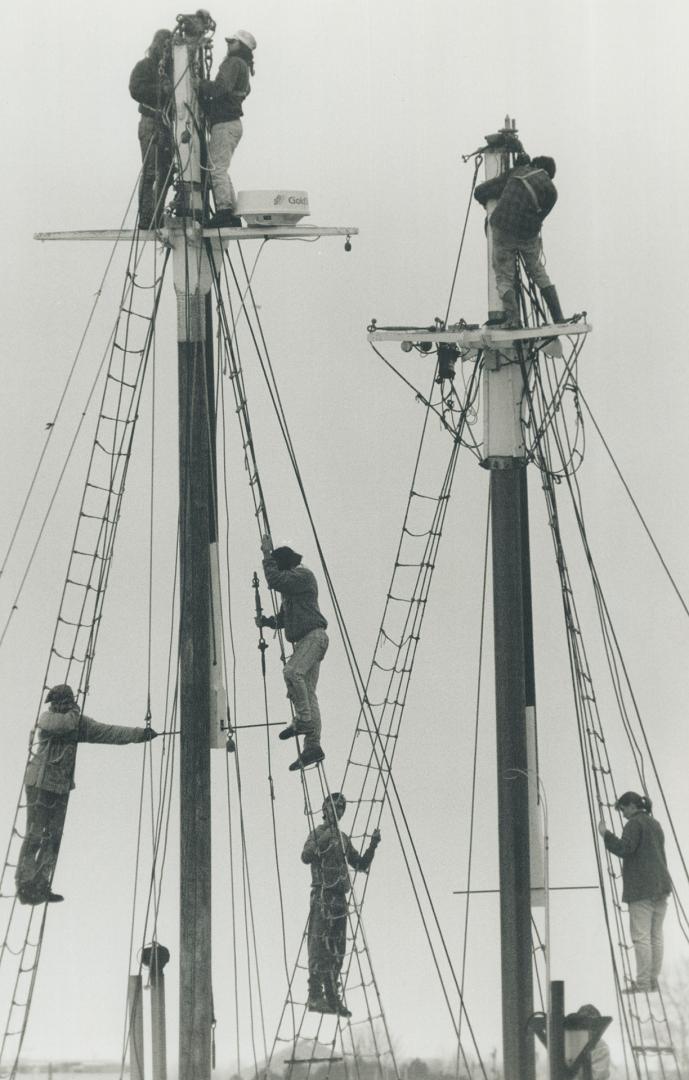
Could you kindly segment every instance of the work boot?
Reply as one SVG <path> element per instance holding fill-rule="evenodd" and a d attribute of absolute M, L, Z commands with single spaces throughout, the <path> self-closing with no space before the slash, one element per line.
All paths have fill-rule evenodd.
<path fill-rule="evenodd" d="M 208 224 L 208 228 L 242 227 L 242 220 L 237 216 L 231 208 L 224 208 L 216 211 Z"/>
<path fill-rule="evenodd" d="M 501 297 L 505 314 L 505 319 L 502 324 L 504 328 L 521 328 L 521 322 L 517 297 L 515 290 L 510 289 Z"/>
<path fill-rule="evenodd" d="M 308 748 L 304 748 L 299 756 L 289 767 L 289 771 L 296 771 L 302 769 L 311 764 L 317 763 L 323 760 L 325 756 L 323 751 L 319 744 Z"/>
<path fill-rule="evenodd" d="M 562 312 L 556 288 L 553 284 L 541 290 L 542 296 L 554 323 L 562 323 L 568 321 Z"/>
<path fill-rule="evenodd" d="M 344 1018 L 350 1018 L 352 1014 L 341 999 L 337 986 L 332 984 L 331 980 L 326 980 L 325 985 L 325 996 L 332 1012 Z"/>
<path fill-rule="evenodd" d="M 31 882 L 19 887 L 17 891 L 17 896 L 20 902 L 25 905 L 36 906 L 46 903 L 55 903 L 64 901 L 64 896 L 52 892 L 49 886 L 44 882 Z"/>
<path fill-rule="evenodd" d="M 294 724 L 291 724 L 284 727 L 280 732 L 278 736 L 280 740 L 286 740 L 296 736 L 298 733 L 296 728 Z"/>

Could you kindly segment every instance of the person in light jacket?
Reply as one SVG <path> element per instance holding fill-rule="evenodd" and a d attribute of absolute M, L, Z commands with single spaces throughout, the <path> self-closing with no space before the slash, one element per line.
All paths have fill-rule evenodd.
<path fill-rule="evenodd" d="M 615 806 L 627 820 L 620 838 L 607 828 L 604 820 L 600 820 L 598 828 L 607 849 L 622 859 L 623 901 L 628 905 L 631 936 L 634 948 L 636 964 L 636 978 L 623 993 L 657 992 L 663 957 L 663 922 L 666 913 L 668 897 L 672 890 L 672 884 L 666 861 L 663 829 L 651 815 L 652 804 L 650 798 L 629 790 L 619 797 Z"/>
<path fill-rule="evenodd" d="M 227 39 L 227 53 L 220 65 L 215 80 L 201 80 L 199 84 L 199 96 L 210 127 L 208 150 L 209 169 L 216 213 L 209 223 L 209 227 L 241 227 L 241 219 L 236 216 L 236 193 L 229 174 L 229 170 L 233 155 L 243 135 L 243 102 L 250 92 L 250 76 L 254 74 L 253 54 L 258 42 L 249 31 L 239 30 Z"/>
<path fill-rule="evenodd" d="M 303 556 L 286 546 L 273 549 L 270 536 L 266 534 L 261 541 L 264 575 L 269 588 L 280 592 L 282 601 L 277 616 L 264 616 L 256 620 L 259 626 L 285 630 L 286 639 L 293 645 L 293 652 L 282 669 L 289 697 L 294 704 L 295 720 L 278 734 L 282 740 L 299 735 L 305 736 L 301 754 L 289 767 L 293 771 L 323 760 L 325 756 L 321 746 L 321 716 L 316 691 L 321 662 L 328 648 L 327 621 L 318 607 L 318 588 L 315 576 L 309 569 L 301 565 Z"/>
<path fill-rule="evenodd" d="M 346 797 L 339 792 L 327 796 L 323 804 L 324 821 L 311 832 L 305 843 L 302 853 L 302 861 L 311 867 L 311 892 L 307 939 L 309 976 L 308 1010 L 348 1017 L 352 1015 L 342 1000 L 339 985 L 340 975 L 346 950 L 347 920 L 347 894 L 351 888 L 347 864 L 355 870 L 367 873 L 381 839 L 379 830 L 375 829 L 365 853 L 361 854 L 355 849 L 348 835 L 339 829 L 338 822 L 346 810 Z"/>
<path fill-rule="evenodd" d="M 17 896 L 21 903 L 33 905 L 60 901 L 64 898 L 50 890 L 61 841 L 70 790 L 74 788 L 74 772 L 78 742 L 102 743 L 118 745 L 151 741 L 157 734 L 151 727 L 134 727 L 102 724 L 82 714 L 69 684 L 52 686 L 46 698 L 49 708 L 40 714 L 37 725 L 37 738 L 31 751 L 24 778 L 26 797 L 26 828 L 15 873 Z"/>

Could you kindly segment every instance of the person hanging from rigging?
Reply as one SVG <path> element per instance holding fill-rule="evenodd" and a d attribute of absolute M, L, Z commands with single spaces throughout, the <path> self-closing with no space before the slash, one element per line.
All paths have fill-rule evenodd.
<path fill-rule="evenodd" d="M 636 978 L 622 993 L 643 993 L 656 992 L 663 959 L 663 924 L 672 883 L 666 860 L 663 829 L 651 814 L 652 804 L 650 798 L 630 790 L 619 797 L 615 805 L 627 822 L 620 838 L 607 828 L 605 821 L 601 818 L 598 828 L 607 849 L 622 859 L 623 900 L 628 906 L 631 936 L 636 959 Z"/>
<path fill-rule="evenodd" d="M 130 75 L 129 90 L 131 97 L 139 103 L 140 118 L 138 132 L 142 161 L 139 189 L 139 225 L 141 229 L 159 228 L 162 222 L 164 204 L 172 176 L 173 147 L 171 112 L 174 101 L 172 74 L 171 31 L 159 28 L 154 35 L 145 57 L 136 64 Z"/>
<path fill-rule="evenodd" d="M 236 193 L 229 174 L 232 157 L 242 137 L 243 102 L 250 92 L 250 78 L 254 73 L 253 53 L 257 46 L 255 37 L 246 30 L 239 30 L 227 39 L 227 53 L 220 65 L 215 80 L 201 79 L 198 84 L 199 97 L 210 127 L 210 136 L 208 144 L 208 164 L 215 205 L 215 213 L 209 223 L 209 227 L 241 227 L 242 221 L 236 214 Z"/>
<path fill-rule="evenodd" d="M 498 200 L 490 216 L 493 238 L 493 263 L 497 287 L 503 306 L 502 315 L 490 322 L 515 329 L 521 325 L 517 288 L 517 257 L 521 255 L 530 278 L 539 288 L 553 321 L 558 324 L 566 321 L 561 309 L 557 291 L 545 269 L 541 233 L 542 222 L 551 211 L 557 199 L 557 191 L 553 183 L 556 167 L 552 157 L 543 156 L 530 159 L 522 152 L 517 155 L 518 164 L 507 172 L 477 185 L 473 196 L 485 207 L 490 200 Z"/>
<path fill-rule="evenodd" d="M 83 742 L 121 745 L 152 740 L 158 734 L 150 727 L 136 727 L 102 724 L 84 715 L 77 706 L 71 686 L 60 683 L 50 689 L 46 698 L 49 708 L 40 714 L 37 724 L 37 739 L 31 751 L 24 778 L 26 797 L 26 829 L 15 872 L 17 895 L 21 903 L 32 905 L 62 901 L 62 896 L 52 892 L 51 885 L 61 842 L 70 790 L 74 788 L 74 774 L 77 744 Z"/>
<path fill-rule="evenodd" d="M 323 822 L 311 832 L 304 845 L 301 860 L 311 867 L 311 892 L 307 936 L 308 958 L 308 1009 L 315 1012 L 332 1013 L 345 1017 L 352 1016 L 341 998 L 339 980 L 346 950 L 347 928 L 347 894 L 351 888 L 347 864 L 355 870 L 367 873 L 381 838 L 378 828 L 373 831 L 369 845 L 363 854 L 358 853 L 347 834 L 340 830 L 338 823 L 346 810 L 346 797 L 339 792 L 327 796 L 323 803 Z"/>
<path fill-rule="evenodd" d="M 273 550 L 271 537 L 266 533 L 261 540 L 264 575 L 269 588 L 280 592 L 282 602 L 277 616 L 262 616 L 255 619 L 257 626 L 284 629 L 287 640 L 292 644 L 294 650 L 282 669 L 288 696 L 293 703 L 295 715 L 294 722 L 280 731 L 279 738 L 284 740 L 300 735 L 304 736 L 303 748 L 297 759 L 288 767 L 293 771 L 323 760 L 325 756 L 320 743 L 321 729 L 321 716 L 316 691 L 321 662 L 328 648 L 327 623 L 318 606 L 318 588 L 315 576 L 309 569 L 301 565 L 302 556 L 286 545 Z"/>

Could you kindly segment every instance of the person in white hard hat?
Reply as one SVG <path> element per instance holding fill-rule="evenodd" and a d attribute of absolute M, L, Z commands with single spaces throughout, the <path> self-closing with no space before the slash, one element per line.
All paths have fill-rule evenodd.
<path fill-rule="evenodd" d="M 236 216 L 236 195 L 229 173 L 231 160 L 243 133 L 242 120 L 244 100 L 250 92 L 250 76 L 254 74 L 253 55 L 257 43 L 253 35 L 247 31 L 239 30 L 227 39 L 227 54 L 221 64 L 214 80 L 200 80 L 199 93 L 210 128 L 210 137 L 208 147 L 208 164 L 215 203 L 215 214 L 209 223 L 211 227 L 241 227 L 241 219 Z"/>

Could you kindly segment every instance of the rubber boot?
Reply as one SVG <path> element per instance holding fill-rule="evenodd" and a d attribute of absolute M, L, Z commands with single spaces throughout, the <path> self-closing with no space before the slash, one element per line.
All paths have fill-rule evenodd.
<path fill-rule="evenodd" d="M 562 323 L 567 321 L 562 312 L 556 288 L 553 284 L 541 290 L 542 296 L 554 323 Z"/>
<path fill-rule="evenodd" d="M 338 980 L 328 975 L 324 980 L 324 984 L 325 996 L 331 1011 L 344 1018 L 348 1018 L 352 1015 L 340 997 L 338 985 Z"/>

